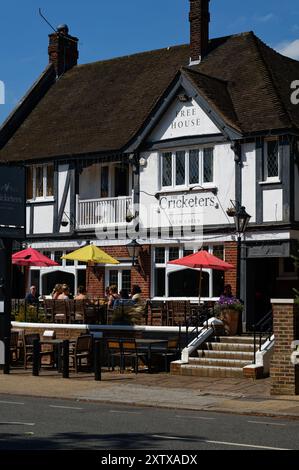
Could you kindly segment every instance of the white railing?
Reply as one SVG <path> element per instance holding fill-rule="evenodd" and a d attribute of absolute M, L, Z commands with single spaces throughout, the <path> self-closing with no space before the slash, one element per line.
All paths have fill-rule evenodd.
<path fill-rule="evenodd" d="M 96 226 L 102 225 L 121 224 L 125 224 L 127 215 L 133 214 L 133 196 L 123 196 L 125 197 L 96 199 L 82 200 L 78 199 L 77 204 L 77 223 L 79 229 L 92 228 Z"/>

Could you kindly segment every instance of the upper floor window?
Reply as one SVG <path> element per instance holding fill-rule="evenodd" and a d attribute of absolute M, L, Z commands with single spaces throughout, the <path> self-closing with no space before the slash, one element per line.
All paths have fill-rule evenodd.
<path fill-rule="evenodd" d="M 53 183 L 54 181 L 54 168 L 52 164 L 47 165 L 39 165 L 27 168 L 27 199 L 32 199 L 53 197 L 54 193 Z"/>
<path fill-rule="evenodd" d="M 274 179 L 278 179 L 279 177 L 279 168 L 280 164 L 279 159 L 279 141 L 277 140 L 271 140 L 266 142 L 265 157 L 265 180 Z"/>
<path fill-rule="evenodd" d="M 162 187 L 192 186 L 197 184 L 200 185 L 214 182 L 214 147 L 208 147 L 201 149 L 181 150 L 173 152 L 163 152 L 161 158 L 161 167 L 162 179 L 161 183 Z"/>

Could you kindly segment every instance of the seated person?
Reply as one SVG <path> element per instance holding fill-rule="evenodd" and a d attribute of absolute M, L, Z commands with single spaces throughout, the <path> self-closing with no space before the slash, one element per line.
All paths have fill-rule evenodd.
<path fill-rule="evenodd" d="M 53 300 L 57 300 L 60 294 L 62 294 L 62 284 L 56 284 L 53 290 L 51 295 Z"/>
<path fill-rule="evenodd" d="M 62 293 L 58 296 L 58 300 L 69 300 L 70 293 L 69 291 L 69 287 L 65 284 L 63 284 L 62 289 Z"/>
<path fill-rule="evenodd" d="M 32 285 L 30 288 L 30 289 L 29 293 L 26 294 L 25 299 L 26 302 L 31 305 L 36 305 L 38 302 L 38 298 L 37 289 L 35 285 Z"/>
<path fill-rule="evenodd" d="M 117 292 L 117 286 L 115 285 L 111 286 L 110 289 L 108 303 L 108 308 L 113 308 L 114 302 L 118 299 L 120 298 Z"/>
<path fill-rule="evenodd" d="M 78 289 L 78 293 L 75 297 L 75 300 L 87 300 L 87 297 L 85 288 L 83 286 L 79 286 Z"/>

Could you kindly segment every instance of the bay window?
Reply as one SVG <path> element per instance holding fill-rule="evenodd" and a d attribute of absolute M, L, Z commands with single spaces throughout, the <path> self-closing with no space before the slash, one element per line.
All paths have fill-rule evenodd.
<path fill-rule="evenodd" d="M 162 173 L 161 184 L 162 188 L 185 187 L 196 185 L 201 185 L 214 182 L 214 147 L 207 147 L 200 149 L 180 150 L 172 152 L 164 152 L 161 156 L 161 175 Z"/>

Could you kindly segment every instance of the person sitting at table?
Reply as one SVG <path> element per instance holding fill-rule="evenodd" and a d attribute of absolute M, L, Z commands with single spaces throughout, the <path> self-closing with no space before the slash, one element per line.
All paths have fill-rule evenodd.
<path fill-rule="evenodd" d="M 38 298 L 37 289 L 35 285 L 33 285 L 30 287 L 30 291 L 26 294 L 25 299 L 26 303 L 32 305 L 36 305 L 38 302 Z"/>
<path fill-rule="evenodd" d="M 114 285 L 110 287 L 109 296 L 108 304 L 108 308 L 113 308 L 114 302 L 118 299 L 120 298 L 117 292 L 117 287 L 118 286 Z"/>
<path fill-rule="evenodd" d="M 58 300 L 69 300 L 70 292 L 69 293 L 69 288 L 67 284 L 63 284 L 62 287 L 62 293 L 58 296 Z"/>
<path fill-rule="evenodd" d="M 57 300 L 60 294 L 62 294 L 62 284 L 56 284 L 53 290 L 51 295 L 53 300 Z"/>
<path fill-rule="evenodd" d="M 139 305 L 144 303 L 141 294 L 142 292 L 140 287 L 137 285 L 133 285 L 133 287 L 131 293 L 131 298 L 134 302 L 134 303 Z"/>
<path fill-rule="evenodd" d="M 84 286 L 79 286 L 78 288 L 78 292 L 76 296 L 75 295 L 75 300 L 87 300 L 86 289 L 85 290 Z"/>

